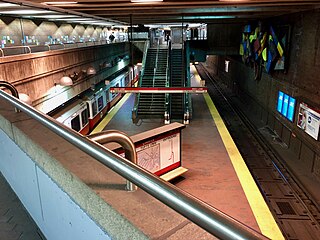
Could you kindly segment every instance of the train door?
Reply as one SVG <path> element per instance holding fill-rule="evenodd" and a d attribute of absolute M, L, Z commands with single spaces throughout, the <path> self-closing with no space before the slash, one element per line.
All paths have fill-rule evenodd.
<path fill-rule="evenodd" d="M 90 132 L 89 121 L 89 111 L 87 107 L 87 104 L 84 109 L 83 109 L 79 115 L 80 117 L 81 122 L 81 126 L 82 128 L 81 127 L 80 133 L 85 135 L 89 133 Z"/>

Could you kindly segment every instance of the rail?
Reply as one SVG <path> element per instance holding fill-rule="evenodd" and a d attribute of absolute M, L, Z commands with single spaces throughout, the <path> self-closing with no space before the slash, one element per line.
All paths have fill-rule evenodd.
<path fill-rule="evenodd" d="M 0 90 L 0 97 L 27 114 L 57 134 L 95 159 L 130 181 L 165 204 L 217 237 L 223 239 L 246 239 L 259 240 L 268 238 L 209 205 L 197 199 L 191 195 L 172 185 L 171 185 L 140 167 L 128 161 L 106 148 L 84 136 L 72 130 L 60 123 L 37 110 L 20 101 L 12 95 Z"/>
<path fill-rule="evenodd" d="M 171 82 L 171 45 L 172 47 L 171 42 L 172 41 L 168 40 L 168 51 L 167 56 L 166 77 L 166 87 L 170 87 L 172 85 Z M 165 95 L 165 107 L 164 122 L 165 124 L 169 124 L 170 122 L 171 104 L 171 94 L 167 93 Z"/>
<path fill-rule="evenodd" d="M 189 41 L 187 41 L 184 45 L 184 47 L 182 53 L 183 70 L 184 82 L 184 86 L 186 87 L 190 87 L 191 85 L 190 66 L 190 52 Z M 189 123 L 189 119 L 191 118 L 192 114 L 192 102 L 191 95 L 187 93 L 185 93 L 184 98 L 184 121 L 185 123 Z"/>
<path fill-rule="evenodd" d="M 88 138 L 99 143 L 100 144 L 104 144 L 108 143 L 115 142 L 119 144 L 124 148 L 125 152 L 125 158 L 131 161 L 132 163 L 137 164 L 137 156 L 136 149 L 134 143 L 129 136 L 128 137 L 125 133 L 115 130 L 109 130 L 105 131 L 94 134 L 89 135 Z M 127 180 L 126 189 L 130 191 L 134 191 L 138 188 L 133 184 Z"/>
<path fill-rule="evenodd" d="M 140 70 L 138 86 L 141 87 L 142 81 L 142 79 L 144 75 L 144 71 L 147 57 L 147 53 L 150 45 L 150 41 L 148 40 L 145 41 L 145 42 L 143 54 L 141 70 Z M 135 97 L 134 106 L 132 112 L 132 121 L 135 122 L 137 121 L 138 103 L 139 105 L 140 97 L 140 93 L 137 93 Z"/>
<path fill-rule="evenodd" d="M 0 57 L 10 56 L 15 55 L 26 54 L 40 52 L 50 51 L 55 50 L 59 50 L 75 48 L 93 46 L 97 45 L 110 44 L 107 40 L 100 40 L 98 41 L 77 42 L 64 43 L 50 44 L 33 45 L 15 46 L 6 47 L 0 48 Z"/>

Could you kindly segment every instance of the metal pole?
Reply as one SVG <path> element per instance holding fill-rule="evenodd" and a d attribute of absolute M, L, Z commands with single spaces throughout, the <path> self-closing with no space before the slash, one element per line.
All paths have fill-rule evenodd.
<path fill-rule="evenodd" d="M 129 160 L 136 165 L 137 163 L 137 155 L 134 143 L 130 137 L 124 133 L 116 130 L 109 130 L 105 131 L 87 136 L 90 139 L 99 143 L 103 145 L 108 143 L 115 142 L 119 144 L 124 148 L 125 152 L 125 158 Z M 126 184 L 126 189 L 129 191 L 135 191 L 137 190 L 137 186 L 133 184 L 129 181 L 127 181 Z"/>
<path fill-rule="evenodd" d="M 20 101 L 4 91 L 0 90 L 0 96 L 57 134 L 117 173 L 129 180 L 145 191 L 207 231 L 212 234 L 221 239 L 229 240 L 242 240 L 247 239 L 254 240 L 269 239 L 247 226 L 187 193 L 176 187 L 162 180 L 138 166 L 123 158 L 97 143 L 72 130 L 48 116 Z"/>

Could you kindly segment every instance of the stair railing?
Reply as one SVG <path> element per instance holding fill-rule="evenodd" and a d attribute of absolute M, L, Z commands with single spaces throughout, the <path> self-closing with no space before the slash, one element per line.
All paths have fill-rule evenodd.
<path fill-rule="evenodd" d="M 32 118 L 43 125 L 93 158 L 128 180 L 166 205 L 176 211 L 207 231 L 220 239 L 240 239 L 263 240 L 269 239 L 260 233 L 227 215 L 215 208 L 185 192 L 177 187 L 162 180 L 153 174 L 125 159 L 117 154 L 75 131 L 69 128 L 61 123 L 37 110 L 20 101 L 15 97 L 1 90 L 0 91 L 0 97 L 10 104 L 24 112 Z"/>
<path fill-rule="evenodd" d="M 155 79 L 158 66 L 159 49 L 160 48 L 159 39 L 158 40 L 158 44 L 157 49 L 155 62 L 153 75 L 152 86 L 155 87 Z M 152 92 L 151 96 L 151 100 L 150 109 L 153 105 L 154 101 L 154 95 Z"/>
<path fill-rule="evenodd" d="M 189 87 L 191 86 L 190 75 L 190 60 L 189 55 L 190 57 L 189 50 L 189 43 L 188 41 L 184 44 L 184 48 L 182 50 L 183 65 L 184 81 L 184 87 Z M 192 113 L 191 95 L 189 93 L 185 93 L 184 96 L 184 120 L 183 118 L 184 124 L 189 124 L 189 121 L 191 117 Z"/>
<path fill-rule="evenodd" d="M 169 45 L 167 51 L 167 55 L 166 72 L 166 87 L 170 87 L 171 86 L 170 82 L 171 82 L 171 46 L 171 42 L 169 39 Z M 170 122 L 171 104 L 171 94 L 167 93 L 165 95 L 165 107 L 164 122 L 165 124 L 169 124 Z"/>
<path fill-rule="evenodd" d="M 142 64 L 139 76 L 138 86 L 141 87 L 142 82 L 144 74 L 146 61 L 147 61 L 147 53 L 150 46 L 150 41 L 148 40 L 146 40 L 144 46 L 142 62 Z M 139 106 L 140 97 L 140 93 L 137 93 L 135 96 L 134 106 L 132 110 L 132 120 L 135 124 L 137 120 L 138 104 Z"/>

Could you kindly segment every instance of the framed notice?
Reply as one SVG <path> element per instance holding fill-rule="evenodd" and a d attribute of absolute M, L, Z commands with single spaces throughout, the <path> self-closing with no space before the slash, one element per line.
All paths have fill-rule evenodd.
<path fill-rule="evenodd" d="M 304 103 L 300 103 L 299 108 L 298 118 L 297 122 L 297 126 L 302 129 L 306 133 L 316 140 L 318 140 L 320 121 L 320 113 L 310 108 Z"/>
<path fill-rule="evenodd" d="M 132 136 L 131 138 L 135 145 L 137 154 L 137 165 L 159 176 L 161 176 L 173 170 L 181 167 L 181 131 L 185 126 L 179 123 L 173 123 L 157 128 Z M 118 148 L 118 144 L 107 144 L 106 147 L 114 151 L 124 157 L 124 151 L 122 148 Z"/>

